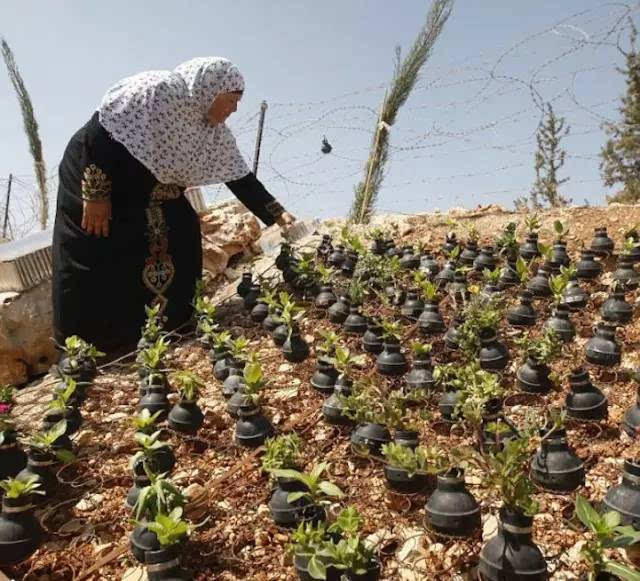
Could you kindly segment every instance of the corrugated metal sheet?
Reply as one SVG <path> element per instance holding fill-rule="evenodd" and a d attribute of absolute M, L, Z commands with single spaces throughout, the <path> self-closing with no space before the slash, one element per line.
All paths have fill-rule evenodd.
<path fill-rule="evenodd" d="M 52 229 L 31 235 L 19 240 L 10 242 L 0 245 L 0 292 L 11 291 L 19 292 L 34 287 L 42 281 L 50 279 L 52 274 L 52 258 L 51 253 Z"/>

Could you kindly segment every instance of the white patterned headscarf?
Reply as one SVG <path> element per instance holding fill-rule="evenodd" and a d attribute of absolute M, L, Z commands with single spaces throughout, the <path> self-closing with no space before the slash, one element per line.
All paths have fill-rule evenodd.
<path fill-rule="evenodd" d="M 182 64 L 173 71 L 151 71 L 138 74 L 121 80 L 106 93 L 99 108 L 99 117 L 101 125 L 162 183 L 175 184 L 187 187 L 232 181 L 246 176 L 250 171 L 239 151 L 233 134 L 225 124 L 211 125 L 207 120 L 206 115 L 216 96 L 222 93 L 244 90 L 244 80 L 238 69 L 228 60 L 218 57 L 194 58 Z"/>

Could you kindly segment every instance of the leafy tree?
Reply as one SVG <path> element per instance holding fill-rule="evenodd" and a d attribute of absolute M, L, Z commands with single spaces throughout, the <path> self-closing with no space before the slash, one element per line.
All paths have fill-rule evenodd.
<path fill-rule="evenodd" d="M 607 197 L 608 202 L 633 203 L 640 201 L 640 56 L 637 51 L 636 44 L 637 30 L 631 21 L 630 48 L 627 52 L 619 49 L 626 61 L 626 66 L 617 70 L 626 77 L 626 93 L 621 99 L 622 103 L 619 109 L 622 118 L 618 123 L 606 122 L 603 127 L 609 138 L 601 152 L 601 161 L 600 168 L 604 184 L 610 187 L 616 184 L 622 184 L 623 188 L 613 196 Z"/>
<path fill-rule="evenodd" d="M 9 77 L 16 93 L 20 106 L 23 119 L 24 129 L 28 139 L 30 151 L 34 162 L 36 177 L 40 193 L 39 219 L 42 231 L 47 228 L 49 209 L 46 175 L 46 169 L 42 149 L 42 145 L 39 134 L 39 130 L 30 96 L 27 90 L 11 50 L 6 40 L 1 39 L 0 48 L 8 71 Z"/>

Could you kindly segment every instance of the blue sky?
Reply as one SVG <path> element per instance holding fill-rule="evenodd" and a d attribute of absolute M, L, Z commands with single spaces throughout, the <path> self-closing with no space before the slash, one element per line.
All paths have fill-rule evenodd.
<path fill-rule="evenodd" d="M 232 59 L 246 75 L 247 91 L 239 110 L 230 123 L 249 162 L 252 158 L 259 104 L 265 98 L 269 104 L 259 174 L 272 193 L 299 216 L 342 216 L 349 208 L 354 184 L 361 177 L 384 88 L 392 73 L 395 44 L 408 48 L 422 24 L 430 2 L 414 0 L 369 0 L 173 1 L 4 0 L 0 6 L 1 32 L 13 49 L 34 104 L 49 170 L 53 172 L 72 133 L 89 118 L 107 88 L 120 78 L 147 69 L 168 69 L 194 56 L 219 55 Z M 484 1 L 458 0 L 417 88 L 392 129 L 392 162 L 377 204 L 380 210 L 410 212 L 494 202 L 509 205 L 514 198 L 527 192 L 532 182 L 536 127 L 540 119 L 539 100 L 550 100 L 571 126 L 572 134 L 564 143 L 569 155 L 565 174 L 571 178 L 563 192 L 577 202 L 601 203 L 607 193 L 600 182 L 597 155 L 605 137 L 599 126 L 605 119 L 615 119 L 624 83 L 614 66 L 624 64 L 615 46 L 625 5 L 592 0 Z M 15 94 L 1 65 L 0 88 L 0 192 L 10 171 L 18 175 L 16 203 L 26 207 L 33 172 Z M 334 148 L 331 155 L 320 154 L 321 136 L 326 135 Z M 223 186 L 207 189 L 209 199 L 231 195 Z"/>

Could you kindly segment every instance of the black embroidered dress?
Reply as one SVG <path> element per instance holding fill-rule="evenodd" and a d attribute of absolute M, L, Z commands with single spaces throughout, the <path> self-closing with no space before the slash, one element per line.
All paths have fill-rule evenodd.
<path fill-rule="evenodd" d="M 134 347 L 145 318 L 144 305 L 159 304 L 167 320 L 166 329 L 174 329 L 191 318 L 195 282 L 201 277 L 202 256 L 199 218 L 186 198 L 182 186 L 159 183 L 151 172 L 130 154 L 123 145 L 111 138 L 99 122 L 97 113 L 70 140 L 60 165 L 58 198 L 53 243 L 53 276 L 52 289 L 55 341 L 63 345 L 65 337 L 75 334 L 110 353 Z M 267 225 L 273 224 L 283 209 L 251 172 L 246 177 L 226 184 L 233 193 L 258 217 Z M 81 227 L 83 199 L 111 199 L 112 209 L 109 237 L 88 235 Z"/>

